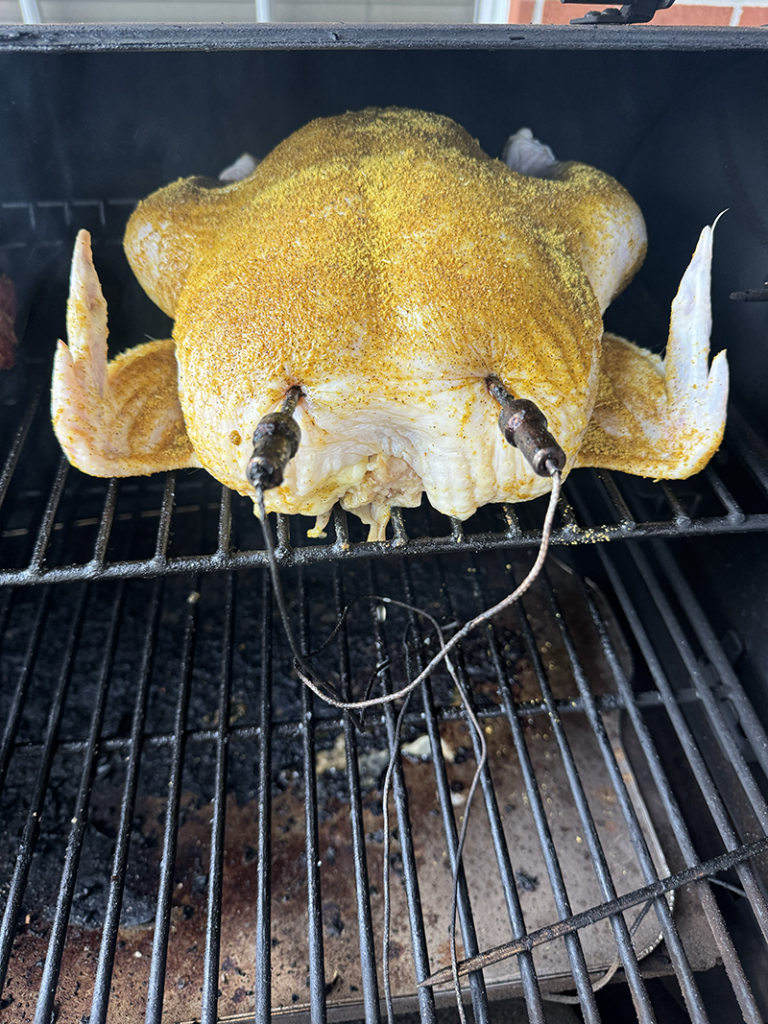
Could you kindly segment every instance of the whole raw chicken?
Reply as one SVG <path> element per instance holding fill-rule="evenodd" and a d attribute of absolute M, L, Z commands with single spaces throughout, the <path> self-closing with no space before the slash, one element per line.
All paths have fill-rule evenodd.
<path fill-rule="evenodd" d="M 68 314 L 69 348 L 60 341 L 53 375 L 52 422 L 71 463 L 94 476 L 125 476 L 201 465 L 230 489 L 254 495 L 246 474 L 254 427 L 296 385 L 302 389 L 296 415 L 302 441 L 280 487 L 266 492 L 267 509 L 318 516 L 318 531 L 337 500 L 371 526 L 371 539 L 383 538 L 391 506 L 417 506 L 424 492 L 437 510 L 464 520 L 485 503 L 530 499 L 551 487 L 502 436 L 488 381 L 496 378 L 513 397 L 535 401 L 567 457 L 566 472 L 576 466 L 606 467 L 655 478 L 683 478 L 702 468 L 722 441 L 729 379 L 724 352 L 709 367 L 711 228 L 705 227 L 675 300 L 665 360 L 603 330 L 602 313 L 638 269 L 647 247 L 643 218 L 629 194 L 609 176 L 578 163 L 561 163 L 524 128 L 508 141 L 503 161 L 489 158 L 463 129 L 446 117 L 402 109 L 369 110 L 314 121 L 281 143 L 262 163 L 242 161 L 221 180 L 194 178 L 177 181 L 139 204 L 128 225 L 124 245 L 132 268 L 148 295 L 175 321 L 173 338 L 140 345 L 106 363 L 106 309 L 84 230 L 75 243 Z"/>

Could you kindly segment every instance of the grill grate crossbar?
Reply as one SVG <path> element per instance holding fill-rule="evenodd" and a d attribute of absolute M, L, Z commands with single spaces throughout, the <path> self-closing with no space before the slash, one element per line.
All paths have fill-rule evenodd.
<path fill-rule="evenodd" d="M 227 488 L 223 487 L 221 493 L 216 554 L 215 558 L 224 563 L 229 556 L 231 548 L 232 514 L 231 502 L 233 493 Z"/>
<path fill-rule="evenodd" d="M 722 480 L 718 473 L 709 464 L 704 471 L 707 479 L 714 492 L 721 503 L 726 510 L 728 519 L 737 524 L 743 523 L 746 517 L 740 505 Z"/>
<path fill-rule="evenodd" d="M 70 467 L 63 455 L 60 460 L 38 532 L 29 566 L 29 571 L 34 577 L 41 574 L 45 556 L 50 544 L 55 522 L 56 513 L 59 506 L 69 472 Z"/>
<path fill-rule="evenodd" d="M 545 704 L 533 701 L 515 703 L 514 714 L 522 720 L 550 714 Z M 185 746 L 192 744 L 208 744 L 216 741 L 216 728 L 197 729 L 187 728 L 184 732 Z M 276 739 L 300 737 L 301 726 L 294 722 L 277 722 L 270 725 L 270 736 Z M 557 699 L 553 702 L 556 712 L 559 716 L 583 713 L 584 707 L 580 697 Z M 151 749 L 170 747 L 173 743 L 173 732 L 145 733 L 141 746 Z M 230 729 L 231 741 L 243 741 L 261 738 L 260 725 L 234 725 Z M 102 738 L 99 749 L 103 752 L 120 751 L 130 747 L 131 741 L 129 736 L 112 735 Z M 602 712 L 623 709 L 624 699 L 615 694 L 601 694 L 594 697 L 596 707 Z M 651 708 L 663 706 L 663 697 L 655 691 L 644 691 L 634 695 L 635 702 L 639 708 Z M 477 707 L 475 713 L 480 720 L 491 720 L 504 717 L 507 713 L 501 706 Z M 455 706 L 439 707 L 436 712 L 439 724 L 462 718 L 461 710 Z M 675 692 L 676 702 L 682 706 L 699 702 L 697 692 L 690 686 Z M 44 746 L 41 742 L 18 742 L 12 748 L 19 754 L 39 754 Z M 86 740 L 65 740 L 57 742 L 57 751 L 76 752 L 86 749 Z M 343 728 L 343 719 L 332 715 L 322 717 L 327 728 Z M 412 725 L 423 720 L 421 712 L 412 711 L 404 715 L 404 724 Z M 729 691 L 718 685 L 713 692 L 718 699 L 729 698 Z M 376 723 L 375 715 L 370 722 Z"/>
<path fill-rule="evenodd" d="M 679 890 L 685 886 L 698 883 L 747 861 L 763 855 L 768 849 L 768 836 L 754 842 L 746 844 L 735 850 L 666 877 L 644 887 L 550 925 L 545 926 L 518 939 L 486 951 L 478 956 L 458 964 L 460 976 L 471 970 L 485 967 L 539 946 L 617 914 L 649 902 L 666 893 Z M 432 976 L 435 984 L 444 982 L 444 969 Z"/>
<path fill-rule="evenodd" d="M 591 470 L 592 479 L 600 485 L 607 505 L 613 512 L 616 517 L 617 524 L 624 533 L 632 533 L 638 525 L 617 484 L 614 474 L 608 470 Z"/>
<path fill-rule="evenodd" d="M 99 520 L 98 531 L 94 547 L 92 562 L 94 569 L 98 572 L 103 569 L 108 545 L 117 506 L 118 490 L 118 481 L 112 478 L 109 482 L 103 510 Z"/>
<path fill-rule="evenodd" d="M 28 404 L 26 411 L 22 420 L 14 434 L 11 445 L 0 475 L 0 509 L 5 500 L 15 470 L 38 408 L 43 391 L 43 386 L 39 385 Z"/>
<path fill-rule="evenodd" d="M 175 498 L 176 478 L 176 472 L 169 472 L 166 476 L 163 496 L 161 506 L 156 539 L 155 553 L 152 561 L 158 570 L 165 570 L 167 565 L 167 552 L 170 539 L 171 523 Z"/>

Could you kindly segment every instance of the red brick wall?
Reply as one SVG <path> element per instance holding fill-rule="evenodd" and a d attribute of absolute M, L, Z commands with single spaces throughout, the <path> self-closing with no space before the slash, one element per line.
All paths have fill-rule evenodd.
<path fill-rule="evenodd" d="M 671 8 L 657 12 L 653 20 L 653 25 L 768 26 L 768 0 L 763 4 L 726 3 L 721 0 L 707 0 L 703 3 L 696 0 L 677 0 Z M 590 4 L 560 3 L 560 0 L 509 0 L 509 24 L 568 24 L 571 19 L 580 17 L 591 10 L 601 10 L 608 6 L 620 6 L 624 0 L 598 0 Z"/>

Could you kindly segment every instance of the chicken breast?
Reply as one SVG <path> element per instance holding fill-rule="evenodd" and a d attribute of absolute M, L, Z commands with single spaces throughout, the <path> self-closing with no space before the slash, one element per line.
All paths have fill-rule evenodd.
<path fill-rule="evenodd" d="M 53 381 L 53 426 L 71 462 L 90 474 L 116 476 L 197 465 L 242 494 L 254 494 L 246 474 L 254 427 L 296 385 L 302 395 L 295 413 L 302 441 L 281 486 L 267 492 L 267 509 L 325 517 L 337 500 L 372 526 L 371 537 L 382 538 L 392 505 L 415 506 L 425 494 L 437 510 L 465 520 L 484 503 L 532 499 L 550 487 L 504 439 L 487 381 L 496 378 L 513 397 L 535 401 L 566 455 L 566 472 L 577 465 L 605 466 L 656 477 L 685 477 L 703 466 L 722 440 L 727 394 L 727 365 L 722 354 L 708 371 L 711 229 L 706 227 L 675 304 L 666 362 L 602 330 L 602 313 L 642 263 L 647 238 L 641 213 L 629 194 L 611 177 L 584 165 L 560 162 L 525 129 L 511 138 L 502 161 L 489 158 L 465 131 L 447 118 L 414 110 L 370 110 L 312 122 L 286 140 L 239 182 L 194 178 L 177 181 L 140 204 L 128 224 L 124 245 L 132 269 L 151 298 L 175 321 L 173 339 L 141 345 L 106 364 L 106 311 L 84 231 L 75 246 L 68 317 L 69 348 L 60 341 Z"/>

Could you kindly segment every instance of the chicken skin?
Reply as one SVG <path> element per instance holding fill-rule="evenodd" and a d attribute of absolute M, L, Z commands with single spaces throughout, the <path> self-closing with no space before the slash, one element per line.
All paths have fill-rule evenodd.
<path fill-rule="evenodd" d="M 524 128 L 509 140 L 502 160 L 490 159 L 464 130 L 446 117 L 402 109 L 371 110 L 312 121 L 258 163 L 242 161 L 244 180 L 183 179 L 140 202 L 126 229 L 125 248 L 131 267 L 148 295 L 175 321 L 172 339 L 143 344 L 106 363 L 107 314 L 85 231 L 78 236 L 73 259 L 67 326 L 69 346 L 60 341 L 53 374 L 53 425 L 70 462 L 87 473 L 111 478 L 201 465 L 229 488 L 254 496 L 246 472 L 254 427 L 295 386 L 302 390 L 295 414 L 302 440 L 280 486 L 266 493 L 266 509 L 326 518 L 336 500 L 370 525 L 372 539 L 382 539 L 391 507 L 419 505 L 423 494 L 442 513 L 465 519 L 486 503 L 532 499 L 551 487 L 497 429 L 499 409 L 487 381 L 498 380 L 510 395 L 535 402 L 566 455 L 565 473 L 577 466 L 605 467 L 656 478 L 684 478 L 701 469 L 720 445 L 729 383 L 724 352 L 709 367 L 711 228 L 705 227 L 674 302 L 665 360 L 603 330 L 602 313 L 640 266 L 646 249 L 645 225 L 636 203 L 614 179 L 586 165 L 560 162 Z"/>

